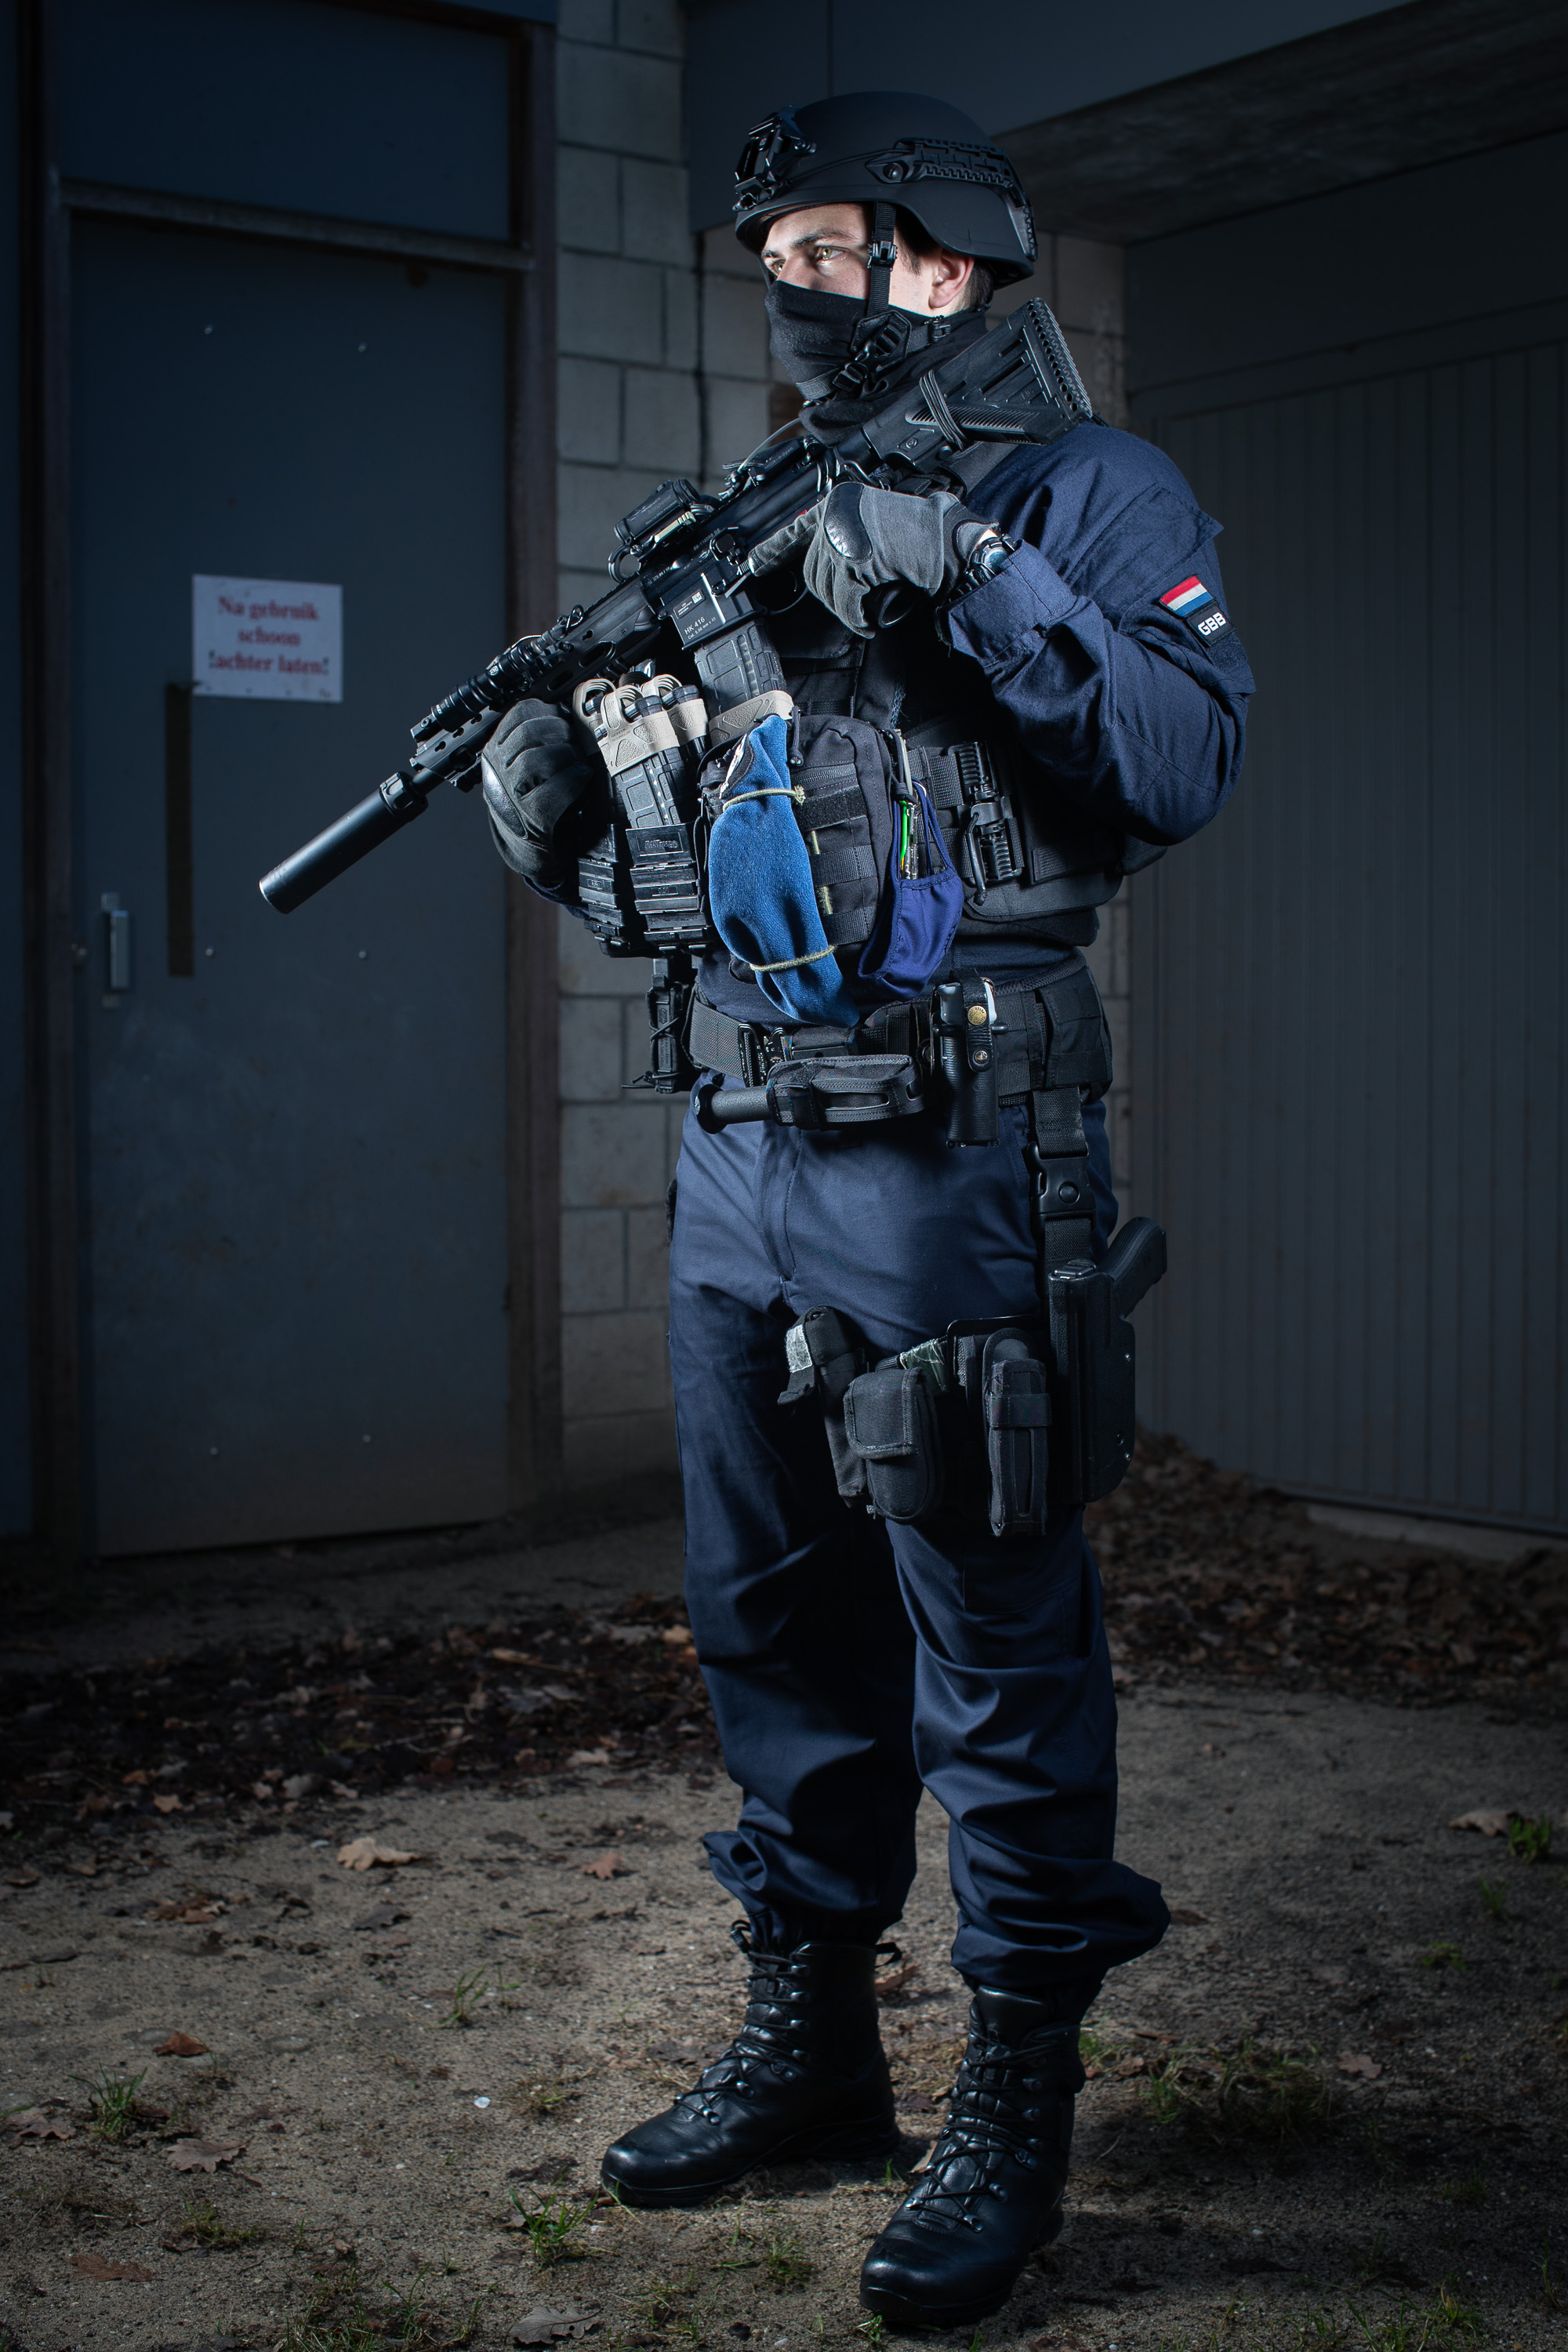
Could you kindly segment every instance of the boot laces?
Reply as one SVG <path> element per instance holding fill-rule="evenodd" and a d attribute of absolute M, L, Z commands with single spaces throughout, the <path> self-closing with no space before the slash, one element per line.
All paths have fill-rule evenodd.
<path fill-rule="evenodd" d="M 739 1922 L 731 1929 L 731 1939 L 749 1963 L 747 2011 L 739 2033 L 721 2056 L 704 2071 L 696 2085 L 677 2096 L 673 2104 L 713 2125 L 721 2121 L 721 2095 L 751 2096 L 756 2075 L 766 2073 L 790 2080 L 795 2071 L 810 2072 L 821 2067 L 821 2053 L 814 2040 L 814 2021 L 809 2011 L 810 1963 L 792 1954 L 772 1953 L 756 1948 Z M 878 1946 L 879 1953 L 897 1954 L 897 1946 Z"/>
<path fill-rule="evenodd" d="M 977 2209 L 984 2198 L 1008 2195 L 998 2178 L 1010 2161 L 1030 2170 L 1041 2168 L 1058 2143 L 1044 2127 L 1057 2122 L 1059 2100 L 1072 2095 L 1058 2069 L 1063 2042 L 1076 2042 L 1076 2030 L 1066 2026 L 1057 2034 L 1041 2033 L 1034 2048 L 972 2038 L 957 2075 L 947 2120 L 904 2210 L 973 2228 L 981 2226 Z"/>

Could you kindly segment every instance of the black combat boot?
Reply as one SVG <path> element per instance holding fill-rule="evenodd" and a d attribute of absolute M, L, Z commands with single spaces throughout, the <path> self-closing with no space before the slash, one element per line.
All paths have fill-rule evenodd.
<path fill-rule="evenodd" d="M 1078 2054 L 1079 2018 L 1063 2019 L 1057 2005 L 982 1988 L 973 2000 L 968 2047 L 960 2069 L 946 2122 L 917 2185 L 870 2248 L 862 2273 L 859 2301 L 897 2327 L 949 2328 L 969 2326 L 1003 2305 L 1031 2253 L 1059 2233 L 1072 2131 L 1074 2097 L 1085 2079 Z"/>
<path fill-rule="evenodd" d="M 741 2032 L 730 2047 L 671 2107 L 629 2132 L 606 2152 L 602 2168 L 603 2181 L 628 2205 L 658 2208 L 700 2202 L 764 2163 L 812 2157 L 852 2158 L 890 2157 L 899 2142 L 890 2078 L 879 2038 L 874 1979 L 877 1954 L 872 1948 L 810 1941 L 785 1954 L 759 1951 L 736 1929 L 735 1939 L 751 1962 L 748 2004 Z"/>

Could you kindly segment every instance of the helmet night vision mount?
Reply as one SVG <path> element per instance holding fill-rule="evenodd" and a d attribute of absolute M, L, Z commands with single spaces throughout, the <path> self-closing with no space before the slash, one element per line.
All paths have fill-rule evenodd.
<path fill-rule="evenodd" d="M 790 210 L 850 201 L 871 207 L 875 234 L 881 233 L 875 208 L 903 207 L 936 244 L 984 263 L 997 285 L 1029 277 L 1037 259 L 1037 240 L 1028 202 L 1012 163 L 963 112 L 943 101 L 914 94 L 873 91 L 850 94 L 777 111 L 751 132 L 737 166 L 734 210 L 737 237 L 753 251 L 760 251 L 769 222 Z"/>

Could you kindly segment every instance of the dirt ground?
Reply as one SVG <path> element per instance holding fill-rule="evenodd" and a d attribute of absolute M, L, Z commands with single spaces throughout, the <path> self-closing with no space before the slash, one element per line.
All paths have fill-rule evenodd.
<path fill-rule="evenodd" d="M 10 1599 L 0 1880 L 0 2102 L 5 2130 L 0 2347 L 317 2352 L 542 2340 L 773 2352 L 880 2337 L 856 2305 L 858 2263 L 901 2187 L 839 2166 L 783 2168 L 701 2211 L 637 2215 L 596 2197 L 602 2147 L 689 2079 L 739 2017 L 742 1970 L 698 1839 L 732 1815 L 679 1607 L 679 1527 L 668 1519 L 508 1551 L 468 1536 L 110 1570 L 64 1593 L 19 1570 Z M 1089 2026 L 1068 2231 L 975 2344 L 1037 2352 L 1348 2345 L 1543 2347 L 1568 2342 L 1568 1872 L 1517 1823 L 1563 1818 L 1562 1562 L 1529 1549 L 1506 1568 L 1352 1538 L 1156 1446 L 1100 1530 L 1122 1694 L 1123 1854 L 1163 1883 L 1178 1921 L 1156 1954 L 1111 1978 Z M 884 2019 L 911 2165 L 937 2128 L 963 2027 L 941 1816 L 926 1806 L 920 1876 L 888 1970 Z M 1475 1808 L 1517 1816 L 1515 1843 L 1448 1824 Z M 415 1859 L 344 1868 L 339 1849 L 364 1838 Z"/>

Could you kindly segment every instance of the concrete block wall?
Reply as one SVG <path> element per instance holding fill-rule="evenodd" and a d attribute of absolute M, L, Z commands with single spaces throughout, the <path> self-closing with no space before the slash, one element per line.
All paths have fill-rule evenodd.
<path fill-rule="evenodd" d="M 1037 268 L 1032 279 L 1003 290 L 993 306 L 992 317 L 999 320 L 1026 299 L 1044 299 L 1058 320 L 1096 411 L 1115 425 L 1126 427 L 1124 249 L 1108 243 L 1042 232 Z"/>
<path fill-rule="evenodd" d="M 684 16 L 679 0 L 562 0 L 558 44 L 560 263 L 559 593 L 563 608 L 600 595 L 615 523 L 664 478 L 685 473 L 710 488 L 770 430 L 771 369 L 759 273 L 725 227 L 690 235 L 681 153 L 680 74 Z M 675 1170 L 683 1103 L 627 1087 L 647 1066 L 646 963 L 605 959 L 584 926 L 563 915 L 560 926 L 564 1477 L 572 1488 L 675 1465 L 675 1448 L 667 1338 L 666 1193 Z M 1120 423 L 1124 415 L 1121 252 L 1075 238 L 1046 237 L 1039 278 L 1013 299 L 1038 291 L 1057 311 L 1098 408 Z M 1110 1013 L 1119 1066 L 1110 1119 L 1119 1185 L 1127 1183 L 1127 913 L 1121 901 L 1109 911 L 1093 961 Z"/>
<path fill-rule="evenodd" d="M 688 189 L 681 156 L 680 77 L 685 18 L 678 0 L 561 0 L 558 42 L 560 600 L 563 608 L 604 593 L 614 524 L 665 478 L 703 470 L 698 249 L 688 226 Z M 675 1463 L 667 1335 L 666 1192 L 674 1170 L 682 1103 L 623 1087 L 647 1066 L 647 963 L 605 959 L 584 925 L 560 918 L 564 1478 L 574 1489 Z"/>

